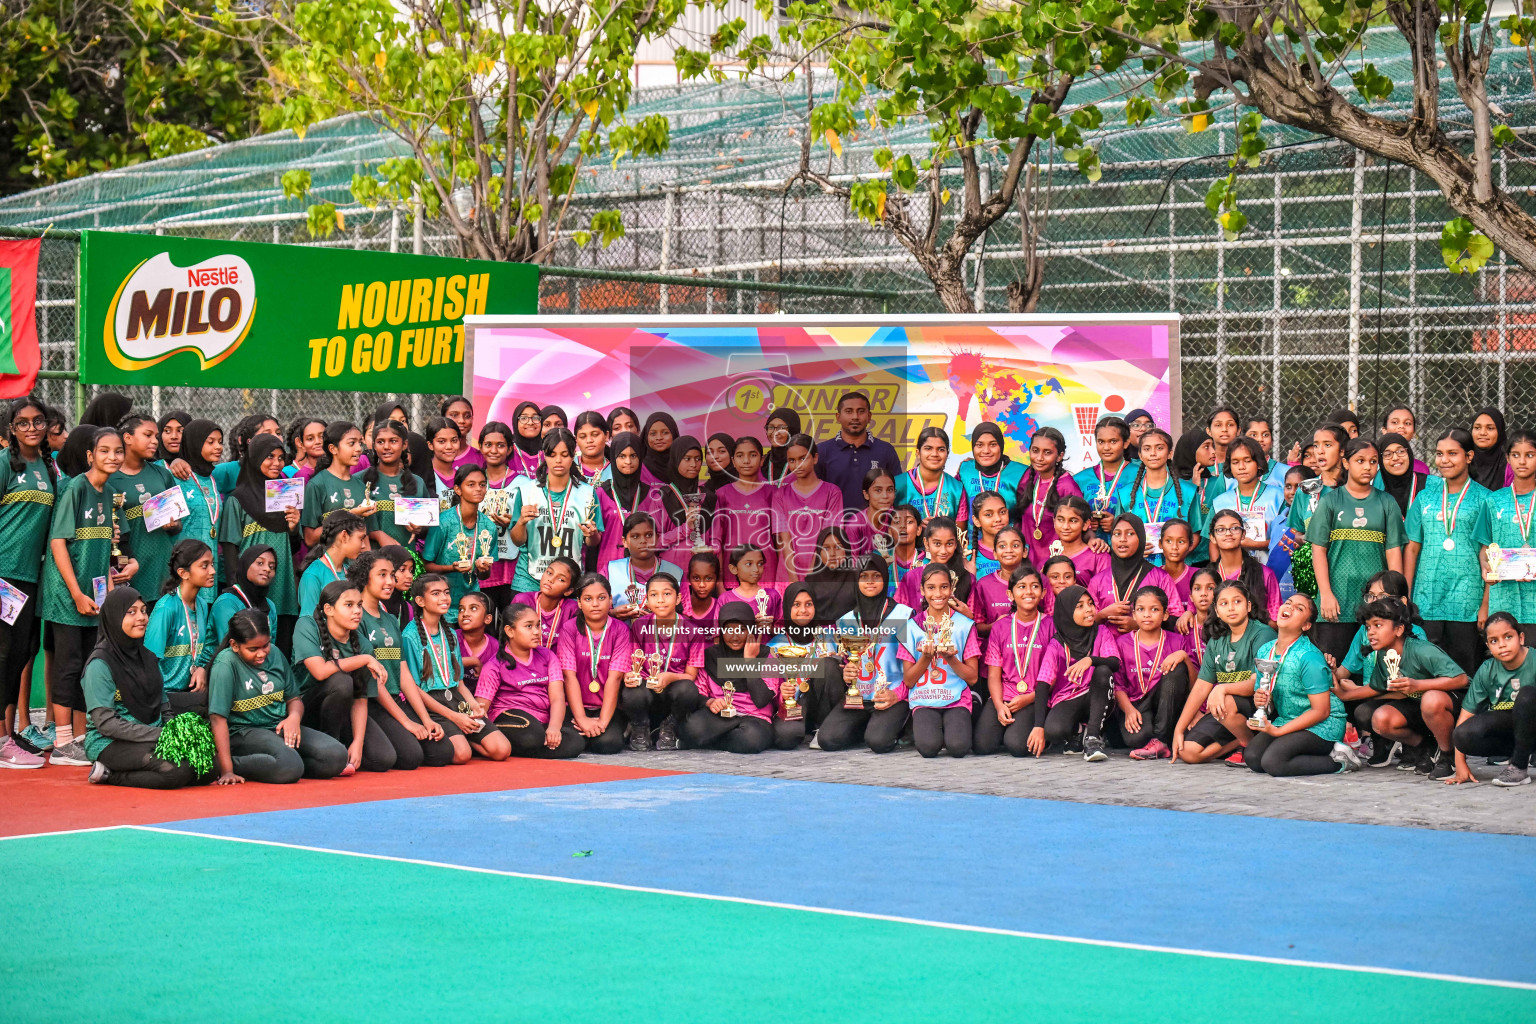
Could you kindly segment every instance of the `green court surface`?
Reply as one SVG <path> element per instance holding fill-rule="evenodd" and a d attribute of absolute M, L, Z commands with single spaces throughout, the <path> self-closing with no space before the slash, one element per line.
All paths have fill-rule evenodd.
<path fill-rule="evenodd" d="M 1342 970 L 1126 948 L 527 877 L 129 828 L 18 838 L 0 842 L 6 934 L 0 964 L 0 1021 L 427 1021 L 825 1021 L 1071 1021 L 1116 1022 L 1431 1020 L 1508 1024 L 1536 1019 L 1536 991 L 1370 971 Z M 1234 889 L 1189 912 L 1213 920 L 1240 910 L 1244 894 Z M 999 872 L 998 886 L 1028 886 L 1028 879 Z M 772 873 L 767 858 L 743 869 Z"/>

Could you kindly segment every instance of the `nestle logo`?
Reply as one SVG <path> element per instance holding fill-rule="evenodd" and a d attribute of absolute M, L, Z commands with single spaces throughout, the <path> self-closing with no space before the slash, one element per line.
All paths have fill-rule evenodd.
<path fill-rule="evenodd" d="M 210 287 L 220 285 L 231 285 L 239 283 L 239 275 L 238 268 L 233 266 L 226 267 L 216 267 L 194 268 L 187 270 L 188 287 Z"/>

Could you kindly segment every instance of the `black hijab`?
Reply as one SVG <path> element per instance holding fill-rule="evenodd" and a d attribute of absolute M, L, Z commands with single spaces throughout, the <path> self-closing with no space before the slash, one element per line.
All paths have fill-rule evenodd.
<path fill-rule="evenodd" d="M 787 459 L 788 443 L 782 446 L 770 445 L 767 462 L 768 469 L 767 478 L 770 482 L 777 484 L 783 481 Z M 802 422 L 798 412 L 791 408 L 780 408 L 771 411 L 765 421 L 779 419 L 785 423 L 791 439 L 802 431 Z"/>
<path fill-rule="evenodd" d="M 184 410 L 173 410 L 163 415 L 157 422 L 158 430 L 158 456 L 162 461 L 177 457 L 185 458 L 181 453 L 181 447 L 174 453 L 170 452 L 166 445 L 164 435 L 166 426 L 173 421 L 182 425 L 184 433 L 181 443 L 184 449 L 185 443 L 185 427 L 191 422 L 192 418 L 190 414 Z"/>
<path fill-rule="evenodd" d="M 91 400 L 80 420 L 81 425 L 97 427 L 116 427 L 132 410 L 132 400 L 127 396 L 113 392 L 103 392 Z"/>
<path fill-rule="evenodd" d="M 795 582 L 786 588 L 783 601 L 784 634 L 791 643 L 803 645 L 810 645 L 816 638 L 818 628 L 831 618 L 822 614 L 822 603 L 815 587 L 809 582 Z M 790 609 L 800 594 L 808 594 L 813 600 L 814 612 L 811 624 L 804 626 L 794 624 L 790 618 Z"/>
<path fill-rule="evenodd" d="M 58 468 L 65 476 L 72 477 L 84 474 L 89 467 L 87 457 L 92 448 L 95 435 L 101 428 L 93 425 L 81 424 L 70 431 L 57 459 Z"/>
<path fill-rule="evenodd" d="M 513 431 L 513 443 L 520 452 L 527 456 L 537 455 L 542 449 L 542 429 L 532 437 L 525 437 L 520 432 L 519 419 L 525 410 L 531 409 L 536 415 L 540 415 L 540 407 L 534 402 L 525 400 L 519 403 L 513 411 L 511 427 Z M 542 425 L 542 415 L 540 417 Z"/>
<path fill-rule="evenodd" d="M 1074 612 L 1083 597 L 1087 595 L 1087 590 L 1080 585 L 1073 585 L 1064 589 L 1056 598 L 1052 616 L 1056 634 L 1074 662 L 1090 656 L 1098 628 L 1098 624 L 1086 627 L 1077 624 L 1074 619 Z"/>
<path fill-rule="evenodd" d="M 888 596 L 883 586 L 881 593 L 874 597 L 868 597 L 859 590 L 854 609 L 859 625 L 866 628 L 872 628 L 881 624 L 898 603 Z M 889 565 L 879 553 L 872 552 L 859 558 L 858 575 L 872 571 L 880 572 L 882 579 L 889 579 Z"/>
<path fill-rule="evenodd" d="M 210 477 L 214 466 L 202 456 L 202 449 L 210 434 L 222 430 L 217 424 L 207 419 L 192 419 L 184 424 L 180 457 L 184 460 L 196 475 L 202 477 Z"/>
<path fill-rule="evenodd" d="M 993 422 L 984 422 L 977 425 L 971 432 L 972 452 L 972 458 L 977 472 L 989 475 L 998 475 L 1011 461 L 1010 457 L 1006 454 L 1004 437 L 1000 428 Z M 988 435 L 994 437 L 999 447 L 1000 456 L 998 461 L 993 464 L 983 465 L 975 453 L 974 447 L 977 439 Z"/>
<path fill-rule="evenodd" d="M 632 450 L 643 459 L 644 443 L 639 435 L 626 431 L 614 436 L 608 447 L 608 457 L 610 461 L 611 480 L 607 482 L 607 489 L 622 511 L 638 506 L 639 501 L 643 499 L 649 486 L 641 480 L 641 472 L 638 468 L 632 473 L 622 473 L 617 466 L 617 457 L 627 450 Z"/>
<path fill-rule="evenodd" d="M 284 451 L 283 441 L 274 435 L 260 433 L 251 439 L 245 459 L 241 463 L 237 484 L 233 495 L 251 519 L 269 532 L 285 535 L 290 532 L 284 512 L 266 512 L 265 507 L 265 493 L 266 478 L 262 476 L 260 468 L 262 463 L 273 451 Z"/>
<path fill-rule="evenodd" d="M 1503 488 L 1506 473 L 1508 444 L 1505 418 L 1500 410 L 1489 407 L 1478 411 L 1472 419 L 1473 424 L 1480 417 L 1486 415 L 1495 423 L 1497 433 L 1494 447 L 1487 449 L 1476 448 L 1475 442 L 1470 477 L 1493 492 Z"/>
<path fill-rule="evenodd" d="M 1122 513 L 1113 520 L 1110 529 L 1111 534 L 1119 523 L 1124 522 L 1132 526 L 1138 538 L 1138 544 L 1135 552 L 1131 557 L 1123 558 L 1115 554 L 1112 545 L 1110 553 L 1111 569 L 1116 593 L 1129 596 L 1144 583 L 1146 575 L 1153 567 L 1144 554 L 1147 539 L 1145 527 L 1140 517 L 1132 513 Z M 1058 609 L 1062 595 L 1058 595 Z"/>
<path fill-rule="evenodd" d="M 786 620 L 790 591 L 796 586 L 808 586 L 816 605 L 819 621 L 833 623 L 856 606 L 860 596 L 858 586 L 860 572 L 859 563 L 852 557 L 852 547 L 846 534 L 840 527 L 828 526 L 819 531 L 816 544 L 819 565 L 806 576 L 804 584 L 792 585 L 785 593 Z M 844 562 L 839 565 L 822 565 L 819 558 L 822 546 L 830 537 L 836 537 L 845 554 Z"/>
<path fill-rule="evenodd" d="M 1207 441 L 1212 439 L 1206 430 L 1197 428 L 1186 432 L 1176 442 L 1173 455 L 1173 469 L 1179 478 L 1192 481 L 1194 470 L 1197 465 L 1197 450 Z"/>
<path fill-rule="evenodd" d="M 270 553 L 277 559 L 277 552 L 273 547 L 263 544 L 256 544 L 248 548 L 239 555 L 237 574 L 229 589 L 238 586 L 249 602 L 249 606 L 266 615 L 266 602 L 270 584 L 265 586 L 255 584 L 249 580 L 248 574 L 252 565 L 261 555 Z M 275 624 L 269 624 L 269 628 L 275 628 Z"/>
<path fill-rule="evenodd" d="M 697 478 L 683 478 L 678 471 L 681 462 L 690 451 L 698 450 L 702 459 L 703 447 L 693 435 L 678 436 L 666 455 L 666 462 L 659 479 L 672 486 L 663 488 L 661 495 L 664 508 L 674 523 L 681 524 L 686 520 L 686 508 L 678 496 L 699 492 L 701 488 Z M 705 512 L 712 512 L 715 505 L 715 495 L 706 491 L 700 509 Z"/>
<path fill-rule="evenodd" d="M 715 682 L 722 685 L 729 680 L 738 690 L 746 692 L 749 673 L 724 673 L 719 664 L 724 659 L 739 659 L 743 657 L 743 649 L 733 649 L 723 642 L 723 630 L 728 624 L 739 622 L 751 628 L 755 626 L 756 620 L 753 610 L 745 601 L 730 601 L 722 604 L 718 619 L 718 627 L 722 633 L 717 634 L 715 642 L 706 649 L 704 656 L 704 669 Z"/>
<path fill-rule="evenodd" d="M 142 638 L 131 638 L 123 631 L 123 622 L 132 605 L 142 599 L 139 592 L 130 587 L 118 587 L 108 594 L 100 608 L 98 640 L 89 660 L 103 662 L 108 669 L 120 701 L 137 722 L 148 725 L 159 719 L 164 701 L 163 679 L 155 655 L 146 648 Z"/>
<path fill-rule="evenodd" d="M 1412 464 L 1415 455 L 1410 441 L 1399 433 L 1383 433 L 1377 440 L 1378 452 L 1384 452 L 1389 445 L 1396 444 L 1403 446 L 1408 452 L 1410 457 L 1410 465 L 1408 471 L 1402 474 L 1392 474 L 1388 470 L 1383 457 L 1379 470 L 1385 492 L 1393 498 L 1399 506 L 1402 514 L 1406 516 L 1410 496 L 1423 486 L 1427 474 L 1414 472 Z"/>
<path fill-rule="evenodd" d="M 713 494 L 722 486 L 737 480 L 733 463 L 735 440 L 729 433 L 717 432 L 710 435 L 705 445 L 718 441 L 723 444 L 727 452 L 727 461 L 724 469 L 717 473 L 713 469 L 709 469 L 709 476 L 704 486 L 708 493 Z M 705 465 L 707 469 L 707 446 L 705 452 Z"/>
<path fill-rule="evenodd" d="M 568 417 L 564 409 L 560 406 L 551 404 L 539 409 L 541 421 L 550 417 L 553 416 L 557 417 L 560 429 L 569 429 Z M 543 430 L 541 422 L 541 432 Z"/>
<path fill-rule="evenodd" d="M 404 412 L 404 404 L 397 402 L 386 402 L 377 407 L 372 418 L 372 423 L 376 430 L 378 425 L 393 419 L 404 424 L 404 420 L 391 415 L 398 409 Z"/>
<path fill-rule="evenodd" d="M 669 481 L 669 463 L 671 454 L 680 439 L 677 423 L 674 417 L 664 411 L 650 414 L 642 427 L 641 438 L 644 445 L 642 463 L 658 481 Z M 665 424 L 671 432 L 672 444 L 668 450 L 658 452 L 651 448 L 649 440 L 651 428 L 658 422 Z M 696 438 L 693 445 L 698 446 Z"/>

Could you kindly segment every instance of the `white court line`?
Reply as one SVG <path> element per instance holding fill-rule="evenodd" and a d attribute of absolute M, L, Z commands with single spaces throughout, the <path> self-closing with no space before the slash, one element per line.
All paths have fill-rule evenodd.
<path fill-rule="evenodd" d="M 724 895 L 631 885 L 622 883 L 520 872 L 250 838 L 211 834 L 146 825 L 128 825 L 129 829 L 378 860 L 540 881 L 589 886 L 626 891 L 739 904 L 979 933 L 1159 953 L 1166 953 L 1268 964 L 1376 974 L 1536 991 L 1536 983 L 1470 977 L 1373 966 L 1342 964 L 1153 945 L 1021 931 L 832 908 L 811 906 Z"/>
<path fill-rule="evenodd" d="M 0 842 L 18 839 L 39 838 L 107 831 L 135 827 L 127 825 L 110 825 L 81 828 L 11 835 L 0 836 Z"/>

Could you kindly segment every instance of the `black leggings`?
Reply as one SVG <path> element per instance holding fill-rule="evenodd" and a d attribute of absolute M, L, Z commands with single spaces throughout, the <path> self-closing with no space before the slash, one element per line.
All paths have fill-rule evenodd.
<path fill-rule="evenodd" d="M 866 701 L 864 707 L 857 710 L 839 706 L 831 711 L 823 721 L 817 733 L 817 744 L 823 751 L 838 751 L 851 749 L 862 744 L 865 738 L 866 728 L 871 719 L 872 703 Z"/>
<path fill-rule="evenodd" d="M 1533 747 L 1536 743 L 1536 687 L 1521 688 L 1515 700 L 1513 709 L 1487 711 L 1474 715 L 1457 726 L 1453 733 L 1453 746 L 1464 754 L 1487 757 L 1508 755 L 1512 766 L 1523 771 L 1528 768 Z"/>
<path fill-rule="evenodd" d="M 40 627 L 36 615 L 39 587 L 37 583 L 6 578 L 6 582 L 27 595 L 27 600 L 23 605 L 14 624 L 0 623 L 0 710 L 16 705 L 19 698 L 21 680 L 27 667 L 34 659 L 41 641 Z M 0 730 L 0 736 L 10 735 L 15 719 L 8 719 Z"/>
<path fill-rule="evenodd" d="M 777 750 L 793 750 L 798 748 L 805 738 L 806 732 L 806 722 L 804 718 L 788 720 L 775 718 L 772 723 L 773 734 L 772 745 Z"/>
<path fill-rule="evenodd" d="M 1010 725 L 1005 727 L 1000 723 L 996 705 L 988 698 L 974 715 L 973 750 L 976 755 L 992 755 L 1005 748 L 1014 756 L 1024 756 L 1028 753 L 1026 743 L 1028 735 L 1034 725 L 1034 710 L 1031 705 L 1019 711 Z"/>
<path fill-rule="evenodd" d="M 616 710 L 603 732 L 594 737 L 585 737 L 584 753 L 602 755 L 614 755 L 624 750 L 624 735 L 629 720 L 622 710 Z M 600 708 L 585 708 L 588 718 L 595 720 L 600 716 Z M 574 729 L 574 715 L 568 715 L 566 724 Z"/>
<path fill-rule="evenodd" d="M 349 742 L 351 730 L 350 717 L 354 700 L 365 698 L 366 689 L 362 682 L 352 674 L 338 671 L 323 681 L 313 682 L 303 693 L 304 714 L 302 723 L 344 742 Z M 359 675 L 367 674 L 365 669 Z"/>
<path fill-rule="evenodd" d="M 1334 744 L 1307 730 L 1301 730 L 1277 737 L 1265 733 L 1255 734 L 1244 749 L 1244 763 L 1255 772 L 1278 777 L 1310 776 L 1335 773 L 1339 766 L 1330 756 Z"/>
<path fill-rule="evenodd" d="M 924 758 L 936 757 L 942 750 L 957 759 L 971 753 L 973 730 L 971 710 L 969 706 L 943 708 L 920 707 L 912 710 L 913 740 L 915 747 Z"/>
<path fill-rule="evenodd" d="M 291 749 L 274 730 L 266 728 L 250 729 L 229 735 L 229 745 L 234 772 L 248 781 L 275 784 L 293 783 L 304 777 L 315 779 L 328 779 L 339 775 L 347 763 L 347 749 L 340 741 L 318 730 L 301 726 L 299 747 Z"/>
<path fill-rule="evenodd" d="M 96 758 L 109 769 L 110 773 L 106 781 L 112 785 L 139 788 L 168 790 L 186 787 L 201 781 L 195 769 L 189 764 L 173 764 L 154 755 L 155 743 L 114 740 L 107 745 Z"/>
<path fill-rule="evenodd" d="M 888 753 L 894 749 L 910 717 L 910 709 L 906 701 L 899 701 L 882 710 L 874 710 L 870 716 L 864 730 L 866 744 L 871 751 L 877 753 Z"/>
<path fill-rule="evenodd" d="M 1157 738 L 1165 744 L 1171 743 L 1173 732 L 1189 694 L 1190 684 L 1187 664 L 1181 664 L 1162 677 L 1153 689 L 1133 704 L 1142 715 L 1141 728 L 1133 733 L 1126 728 L 1123 714 L 1117 714 L 1118 730 L 1121 738 L 1127 747 L 1134 750 Z"/>
<path fill-rule="evenodd" d="M 686 677 L 669 683 L 658 693 L 643 685 L 622 687 L 619 696 L 619 709 L 629 723 L 643 723 L 648 727 L 651 723 L 672 715 L 680 721 L 701 706 L 703 701 L 696 682 Z"/>
<path fill-rule="evenodd" d="M 526 712 L 514 709 L 503 712 L 495 721 L 494 726 L 508 739 L 514 757 L 546 759 L 566 759 L 578 757 L 585 750 L 586 739 L 576 730 L 569 717 L 562 727 L 560 744 L 553 751 L 545 745 L 547 723 L 536 718 Z"/>
<path fill-rule="evenodd" d="M 81 682 L 84 667 L 96 644 L 98 627 L 52 623 L 55 640 L 51 697 L 53 705 L 66 707 L 74 711 L 83 712 L 87 710 Z"/>
<path fill-rule="evenodd" d="M 1423 626 L 1427 639 L 1438 646 L 1470 676 L 1474 674 L 1482 660 L 1485 647 L 1475 621 L 1453 621 L 1438 620 L 1424 622 Z"/>
<path fill-rule="evenodd" d="M 1054 747 L 1064 747 L 1073 739 L 1079 727 L 1086 723 L 1085 737 L 1101 737 L 1111 704 L 1112 671 L 1106 665 L 1093 668 L 1088 692 L 1062 701 L 1047 710 L 1038 694 L 1033 712 L 1038 716 L 1041 710 L 1045 711 L 1043 726 L 1048 749 Z"/>
<path fill-rule="evenodd" d="M 689 715 L 681 724 L 680 737 L 684 746 L 692 748 L 710 747 L 740 754 L 761 753 L 772 744 L 774 736 L 772 723 L 754 716 L 738 714 L 728 719 L 706 708 L 700 708 Z"/>
<path fill-rule="evenodd" d="M 446 736 L 436 740 L 419 740 L 378 701 L 382 699 L 396 699 L 382 693 L 379 698 L 369 700 L 367 729 L 364 739 L 361 769 L 365 771 L 412 770 L 422 766 L 439 767 L 451 764 L 453 760 L 453 746 Z M 402 702 L 396 704 L 409 722 L 420 724 L 412 708 Z"/>

